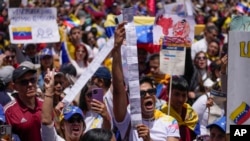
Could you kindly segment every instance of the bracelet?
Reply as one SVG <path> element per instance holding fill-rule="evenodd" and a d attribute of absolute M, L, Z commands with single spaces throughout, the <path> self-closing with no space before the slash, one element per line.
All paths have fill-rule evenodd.
<path fill-rule="evenodd" d="M 46 95 L 46 94 L 43 96 L 53 98 L 53 95 Z"/>

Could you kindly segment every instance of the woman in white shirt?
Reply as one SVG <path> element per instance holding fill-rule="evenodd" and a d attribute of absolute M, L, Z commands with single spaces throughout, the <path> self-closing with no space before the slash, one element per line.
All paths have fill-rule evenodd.
<path fill-rule="evenodd" d="M 77 71 L 77 76 L 79 76 L 83 73 L 84 69 L 86 69 L 89 63 L 89 58 L 88 60 L 89 55 L 86 47 L 82 44 L 81 44 L 77 46 L 76 45 L 75 56 L 75 60 L 71 59 L 71 63 L 73 64 Z"/>
<path fill-rule="evenodd" d="M 88 86 L 88 85 L 82 89 L 79 101 L 79 106 L 82 110 L 85 116 L 84 120 L 86 124 L 86 127 L 85 132 L 86 132 L 91 129 L 98 128 L 104 128 L 110 130 L 111 128 L 111 118 L 105 104 L 99 100 L 93 99 L 92 94 L 92 90 L 98 88 L 96 85 L 92 85 Z"/>

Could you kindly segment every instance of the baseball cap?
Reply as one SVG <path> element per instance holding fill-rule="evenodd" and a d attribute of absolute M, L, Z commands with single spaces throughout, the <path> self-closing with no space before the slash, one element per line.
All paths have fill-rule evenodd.
<path fill-rule="evenodd" d="M 65 107 L 63 110 L 63 112 L 61 116 L 60 115 L 60 120 L 61 122 L 64 118 L 64 120 L 69 120 L 73 115 L 78 114 L 83 118 L 84 118 L 83 112 L 82 111 L 79 107 L 75 106 L 70 106 L 72 105 Z"/>
<path fill-rule="evenodd" d="M 226 132 L 226 117 L 224 116 L 220 118 L 213 123 L 207 126 L 207 128 L 211 128 L 212 126 L 216 126 L 220 128 L 222 131 Z"/>
<path fill-rule="evenodd" d="M 5 82 L 3 83 L 7 83 L 11 81 L 12 80 L 12 76 L 14 69 L 14 67 L 12 66 L 2 66 L 4 67 L 0 68 L 0 79 L 1 79 Z"/>
<path fill-rule="evenodd" d="M 25 66 L 21 63 L 18 68 L 17 68 L 13 71 L 12 78 L 13 82 L 15 82 L 15 80 L 19 79 L 21 77 L 26 73 L 29 72 L 36 73 L 37 72 L 35 68 L 31 66 Z"/>
<path fill-rule="evenodd" d="M 5 123 L 6 122 L 5 118 L 4 109 L 3 111 L 3 107 L 0 103 L 0 121 L 4 122 Z"/>
<path fill-rule="evenodd" d="M 107 69 L 109 68 L 103 67 L 99 67 L 97 71 L 95 72 L 93 76 L 95 77 L 107 79 L 111 79 L 111 74 L 109 70 Z"/>
<path fill-rule="evenodd" d="M 52 50 L 48 48 L 45 48 L 41 50 L 40 57 L 42 58 L 46 56 L 53 56 Z"/>
<path fill-rule="evenodd" d="M 64 74 L 68 74 L 76 77 L 77 73 L 76 69 L 72 64 L 68 63 L 69 64 L 63 64 L 60 68 L 59 72 L 60 72 Z"/>
<path fill-rule="evenodd" d="M 18 66 L 25 66 L 29 68 L 35 69 L 36 70 L 40 68 L 40 64 L 33 64 L 32 62 L 28 61 L 24 61 Z"/>

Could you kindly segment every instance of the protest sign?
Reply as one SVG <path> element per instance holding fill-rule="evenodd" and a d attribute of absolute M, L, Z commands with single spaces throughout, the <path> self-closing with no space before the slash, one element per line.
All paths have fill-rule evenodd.
<path fill-rule="evenodd" d="M 8 13 L 10 21 L 9 29 L 11 42 L 16 44 L 21 43 L 42 43 L 44 42 L 49 43 L 54 42 L 58 42 L 60 38 L 59 36 L 59 32 L 58 27 L 56 20 L 57 20 L 57 15 L 56 8 L 8 8 Z"/>
<path fill-rule="evenodd" d="M 250 76 L 249 74 L 250 70 L 250 32 L 236 31 L 230 31 L 229 33 L 229 37 L 228 60 L 228 69 L 227 102 L 227 133 L 229 133 L 229 126 L 232 125 L 249 125 L 250 123 L 250 110 L 249 87 L 248 87 Z"/>
<path fill-rule="evenodd" d="M 162 28 L 163 36 L 161 40 L 162 47 L 160 53 L 160 71 L 163 73 L 174 75 L 183 75 L 184 73 L 185 65 L 185 61 L 186 51 L 185 47 L 191 47 L 192 42 L 194 35 L 194 20 L 190 17 L 182 17 L 175 15 L 170 15 L 166 14 L 161 16 L 157 18 L 156 24 Z"/>

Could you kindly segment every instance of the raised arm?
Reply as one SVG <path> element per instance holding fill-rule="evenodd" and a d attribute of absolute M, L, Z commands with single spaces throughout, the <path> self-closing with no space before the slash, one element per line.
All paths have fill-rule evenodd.
<path fill-rule="evenodd" d="M 124 120 L 127 110 L 127 97 L 124 84 L 124 80 L 122 68 L 121 53 L 121 47 L 123 42 L 125 38 L 125 29 L 124 25 L 127 23 L 123 22 L 117 26 L 117 28 L 115 32 L 114 48 L 112 52 L 113 61 L 112 62 L 112 75 L 113 93 L 113 109 L 115 120 L 118 122 L 120 122 Z"/>
<path fill-rule="evenodd" d="M 42 124 L 47 125 L 51 125 L 53 121 L 52 115 L 53 111 L 53 104 L 54 90 L 53 92 L 54 86 L 54 71 L 50 71 L 48 68 L 47 73 L 45 76 L 45 93 L 44 102 L 42 108 L 42 113 L 41 117 L 42 121 Z"/>

